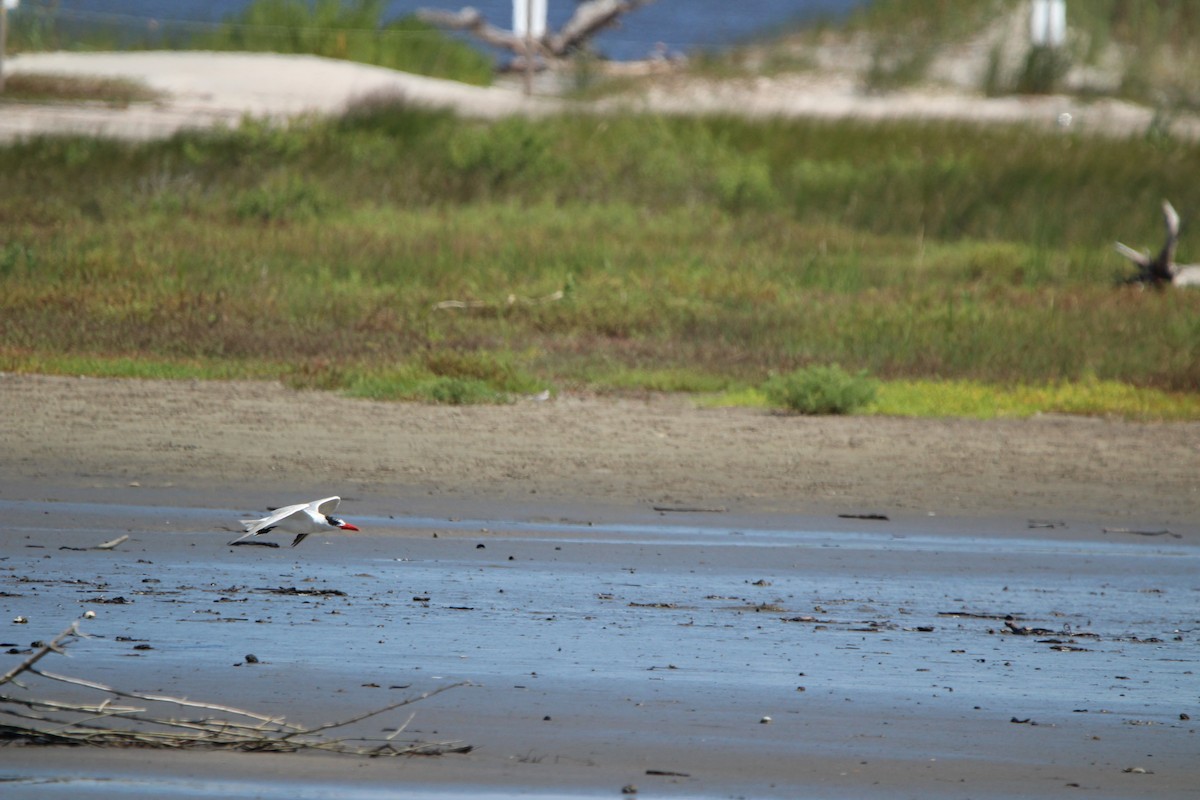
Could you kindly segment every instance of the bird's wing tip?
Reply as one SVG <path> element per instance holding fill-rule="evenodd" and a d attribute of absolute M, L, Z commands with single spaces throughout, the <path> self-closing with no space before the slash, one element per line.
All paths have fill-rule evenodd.
<path fill-rule="evenodd" d="M 330 514 L 339 506 L 341 497 L 337 496 L 332 496 L 319 500 L 315 501 L 311 504 L 321 513 Z M 330 507 L 326 508 L 327 504 Z"/>
<path fill-rule="evenodd" d="M 1114 247 L 1119 253 L 1135 263 L 1144 266 L 1149 263 L 1150 257 L 1148 253 L 1138 251 L 1120 242 L 1115 242 Z"/>
<path fill-rule="evenodd" d="M 1168 229 L 1169 235 L 1174 236 L 1178 235 L 1180 220 L 1178 213 L 1170 202 L 1164 199 L 1163 204 L 1163 212 L 1167 229 Z"/>

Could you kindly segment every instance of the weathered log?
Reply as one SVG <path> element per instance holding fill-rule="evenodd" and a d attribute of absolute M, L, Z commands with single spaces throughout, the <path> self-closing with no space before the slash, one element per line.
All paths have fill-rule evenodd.
<path fill-rule="evenodd" d="M 548 32 L 535 41 L 536 50 L 545 58 L 563 59 L 600 31 L 616 23 L 619 17 L 655 0 L 588 0 L 578 5 L 573 15 L 558 32 Z M 527 45 L 526 39 L 489 23 L 479 11 L 471 6 L 456 12 L 423 8 L 416 11 L 418 19 L 443 28 L 465 31 L 488 44 L 512 51 L 516 55 L 524 57 Z"/>
<path fill-rule="evenodd" d="M 495 27 L 489 23 L 476 8 L 466 7 L 457 12 L 453 12 L 434 9 L 418 9 L 416 13 L 417 18 L 432 25 L 453 30 L 465 31 L 488 44 L 523 54 L 525 46 L 525 39 L 515 35 L 510 31 Z"/>
<path fill-rule="evenodd" d="M 634 10 L 654 0 L 591 0 L 579 4 L 573 15 L 558 33 L 546 36 L 543 45 L 554 55 L 562 57 L 605 28 L 616 23 L 620 16 Z"/>

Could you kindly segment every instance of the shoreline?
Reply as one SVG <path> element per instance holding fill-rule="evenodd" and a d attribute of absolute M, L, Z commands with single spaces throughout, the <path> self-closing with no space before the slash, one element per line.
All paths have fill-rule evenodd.
<path fill-rule="evenodd" d="M 775 530 L 742 528 L 739 520 L 648 521 L 616 514 L 605 524 L 581 509 L 568 521 L 540 516 L 524 521 L 459 518 L 460 504 L 442 497 L 442 518 L 419 521 L 361 515 L 364 508 L 394 501 L 378 495 L 343 502 L 344 515 L 364 526 L 362 535 L 316 535 L 295 549 L 226 547 L 235 515 L 223 490 L 182 517 L 137 487 L 112 489 L 106 507 L 5 501 L 3 567 L 15 581 L 2 607 L 30 623 L 7 627 L 7 668 L 31 636 L 48 636 L 84 610 L 96 611 L 66 659 L 47 658 L 47 669 L 117 687 L 249 709 L 309 726 L 345 719 L 419 693 L 470 681 L 411 707 L 337 732 L 379 741 L 404 722 L 405 740 L 463 743 L 472 752 L 434 757 L 370 758 L 331 755 L 47 747 L 0 748 L 0 777 L 13 800 L 88 797 L 117 800 L 137 791 L 177 800 L 218 796 L 391 798 L 458 797 L 613 797 L 633 785 L 643 797 L 963 797 L 1059 797 L 1065 786 L 1087 787 L 1091 796 L 1119 798 L 1144 789 L 1162 798 L 1191 796 L 1196 728 L 1179 713 L 1193 710 L 1190 670 L 1197 648 L 1181 598 L 1195 591 L 1196 538 L 1107 541 L 1093 535 L 1031 541 L 1024 530 L 990 533 L 966 525 L 932 538 L 860 522 L 839 532 L 795 522 Z M 1005 635 L 1002 614 L 1016 613 L 1021 624 L 1068 632 L 1062 653 L 1038 637 Z M 114 550 L 87 549 L 119 532 L 130 537 Z"/>
<path fill-rule="evenodd" d="M 1088 100 L 1065 95 L 988 97 L 959 89 L 922 87 L 883 94 L 862 93 L 855 81 L 833 69 L 793 75 L 714 81 L 664 74 L 638 93 L 582 104 L 551 95 L 526 96 L 514 85 L 479 87 L 340 60 L 303 55 L 183 51 L 77 53 L 59 52 L 18 54 L 5 60 L 6 72 L 116 77 L 136 81 L 164 95 L 159 100 L 116 109 L 86 104 L 7 104 L 0 119 L 0 142 L 47 134 L 97 135 L 134 140 L 168 137 L 181 130 L 237 126 L 246 116 L 280 122 L 293 118 L 341 113 L 353 100 L 375 94 L 391 94 L 416 104 L 452 109 L 463 116 L 492 119 L 514 114 L 542 114 L 584 110 L 600 114 L 624 110 L 671 114 L 738 114 L 763 117 L 853 118 L 868 121 L 901 119 L 982 124 L 1026 124 L 1047 130 L 1116 136 L 1142 135 L 1160 122 L 1156 110 L 1116 99 Z M 1170 121 L 1173 135 L 1200 139 L 1200 116 L 1180 113 Z"/>
<path fill-rule="evenodd" d="M 52 635 L 88 609 L 97 613 L 58 671 L 130 690 L 165 693 L 323 724 L 461 680 L 472 683 L 417 704 L 406 736 L 472 745 L 470 754 L 384 759 L 312 754 L 153 751 L 103 748 L 0 748 L 0 776 L 13 800 L 123 799 L 135 790 L 177 800 L 218 796 L 392 798 L 611 797 L 634 785 L 642 797 L 960 797 L 1060 797 L 1064 786 L 1083 786 L 1095 797 L 1188 797 L 1195 784 L 1195 701 L 1187 688 L 1197 647 L 1185 599 L 1195 593 L 1200 540 L 1194 477 L 1200 463 L 1200 424 L 1147 425 L 1063 418 L 995 424 L 962 421 L 792 417 L 745 409 L 698 409 L 679 396 L 620 399 L 570 396 L 506 406 L 454 407 L 378 403 L 260 383 L 122 380 L 1 375 L 0 510 L 7 670 L 34 638 Z M 336 493 L 361 534 L 311 536 L 300 548 L 227 547 L 239 519 L 272 505 Z M 1004 613 L 1071 641 L 1063 653 L 1031 636 L 1004 635 Z M 408 711 L 361 729 L 381 739 Z M 120 536 L 130 537 L 112 551 L 93 548 Z M 840 517 L 868 511 L 888 520 Z"/>
<path fill-rule="evenodd" d="M 229 492 L 231 506 L 268 493 L 358 496 L 368 502 L 366 513 L 388 512 L 387 503 L 414 510 L 458 502 L 465 512 L 498 503 L 503 507 L 584 507 L 656 515 L 655 509 L 720 508 L 723 515 L 827 517 L 876 513 L 921 526 L 938 519 L 1074 521 L 1089 526 L 1200 534 L 1200 423 L 1140 423 L 1059 416 L 1020 420 L 907 419 L 868 417 L 798 417 L 745 408 L 696 408 L 686 397 L 604 398 L 567 395 L 544 402 L 527 399 L 505 406 L 437 406 L 364 401 L 327 393 L 290 391 L 278 383 L 165 381 L 9 375 L 0 376 L 0 398 L 11 412 L 0 424 L 9 455 L 0 466 L 0 478 L 24 499 L 41 500 L 36 487 L 53 483 L 53 496 L 101 503 L 107 492 L 135 488 L 161 505 L 189 505 L 189 493 Z"/>

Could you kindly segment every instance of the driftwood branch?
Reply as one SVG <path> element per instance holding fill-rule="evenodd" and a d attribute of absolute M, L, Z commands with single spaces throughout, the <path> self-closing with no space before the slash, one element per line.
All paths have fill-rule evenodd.
<path fill-rule="evenodd" d="M 122 690 L 95 681 L 46 672 L 35 665 L 50 653 L 62 654 L 68 641 L 83 637 L 78 620 L 0 677 L 0 687 L 9 684 L 28 694 L 31 689 L 15 679 L 22 674 L 85 689 L 97 695 L 95 701 L 75 702 L 0 693 L 0 742 L 17 741 L 29 744 L 56 745 L 135 746 L 151 748 L 183 748 L 202 747 L 252 751 L 293 752 L 307 749 L 366 756 L 399 755 L 431 755 L 470 751 L 472 747 L 456 742 L 393 741 L 412 719 L 412 713 L 400 727 L 381 740 L 356 736 L 328 739 L 325 734 L 420 701 L 465 684 L 451 684 L 345 719 L 310 727 L 285 722 L 284 717 L 264 714 L 219 703 L 194 701 L 179 697 Z M 170 709 L 202 712 L 200 719 L 179 718 L 168 713 Z M 117 704 L 116 699 L 137 700 L 139 705 Z"/>
<path fill-rule="evenodd" d="M 0 678 L 0 686 L 14 681 L 17 676 L 32 669 L 37 662 L 50 653 L 63 653 L 62 645 L 70 639 L 80 638 L 84 635 L 78 630 L 79 620 L 76 620 L 49 642 L 44 644 L 26 659 L 11 669 Z M 87 612 L 93 616 L 94 612 Z"/>
<path fill-rule="evenodd" d="M 463 309 L 476 309 L 494 307 L 512 307 L 518 305 L 539 305 L 562 300 L 565 296 L 565 290 L 559 290 L 547 295 L 533 298 L 521 297 L 514 294 L 509 294 L 503 303 L 491 303 L 480 300 L 445 300 L 434 304 L 434 310 Z"/>
<path fill-rule="evenodd" d="M 579 3 L 573 15 L 558 32 L 548 32 L 533 43 L 543 57 L 562 59 L 581 47 L 586 41 L 607 27 L 618 23 L 620 17 L 655 0 L 588 0 Z M 416 16 L 421 20 L 439 27 L 468 32 L 483 42 L 510 51 L 519 56 L 526 55 L 527 42 L 525 38 L 489 23 L 476 8 L 467 7 L 455 12 L 433 9 L 417 9 Z"/>
<path fill-rule="evenodd" d="M 561 57 L 580 46 L 588 39 L 608 27 L 615 24 L 621 16 L 653 1 L 654 0 L 591 0 L 579 4 L 574 14 L 557 34 L 551 34 L 545 37 L 545 46 L 551 53 Z"/>
<path fill-rule="evenodd" d="M 467 32 L 486 44 L 520 53 L 524 53 L 525 39 L 515 35 L 510 31 L 499 28 L 489 23 L 478 10 L 472 7 L 467 7 L 455 12 L 432 9 L 417 9 L 416 14 L 418 19 L 438 27 Z"/>
<path fill-rule="evenodd" d="M 125 534 L 95 546 L 86 547 L 60 546 L 59 550 L 73 550 L 78 551 L 101 550 L 112 550 L 119 546 L 130 538 L 129 534 Z"/>

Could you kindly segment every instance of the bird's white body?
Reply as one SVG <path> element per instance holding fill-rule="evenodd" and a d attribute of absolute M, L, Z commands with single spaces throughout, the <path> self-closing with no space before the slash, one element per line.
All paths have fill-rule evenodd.
<path fill-rule="evenodd" d="M 334 496 L 310 502 L 292 505 L 276 509 L 271 515 L 261 518 L 241 521 L 246 531 L 241 537 L 230 542 L 232 546 L 250 538 L 270 532 L 277 529 L 296 534 L 291 546 L 296 546 L 307 536 L 314 533 L 326 532 L 339 529 L 357 531 L 357 527 L 332 516 L 340 502 L 340 497 Z"/>
<path fill-rule="evenodd" d="M 1200 265 L 1187 265 L 1185 266 L 1178 266 L 1172 280 L 1173 285 L 1178 286 L 1200 286 Z"/>

